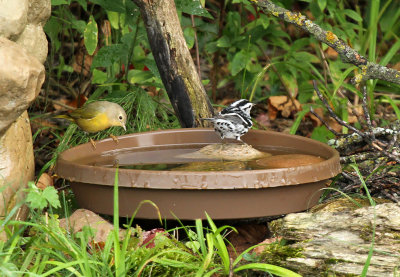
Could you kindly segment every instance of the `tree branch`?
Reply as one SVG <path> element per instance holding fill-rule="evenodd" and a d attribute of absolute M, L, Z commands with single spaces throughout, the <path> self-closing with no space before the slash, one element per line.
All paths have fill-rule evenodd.
<path fill-rule="evenodd" d="M 361 73 L 356 74 L 352 81 L 354 84 L 359 85 L 360 83 L 369 79 L 378 79 L 398 84 L 400 84 L 400 72 L 369 61 L 361 55 L 333 33 L 323 29 L 300 13 L 295 13 L 278 6 L 268 0 L 253 0 L 257 5 L 260 8 L 265 12 L 273 15 L 304 30 L 315 37 L 315 38 L 333 48 L 340 56 L 343 62 L 353 64 L 361 69 Z"/>

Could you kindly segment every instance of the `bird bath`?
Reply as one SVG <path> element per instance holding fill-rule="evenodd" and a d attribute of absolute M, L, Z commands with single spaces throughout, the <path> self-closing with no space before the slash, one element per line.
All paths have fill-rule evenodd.
<path fill-rule="evenodd" d="M 118 145 L 111 139 L 106 139 L 96 142 L 96 149 L 89 143 L 80 145 L 61 153 L 57 161 L 56 174 L 70 181 L 72 189 L 80 206 L 99 213 L 113 215 L 113 187 L 116 169 L 113 165 L 119 164 L 119 216 L 131 217 L 141 201 L 150 200 L 157 204 L 163 218 L 170 219 L 178 218 L 182 220 L 188 219 L 205 218 L 205 211 L 214 219 L 233 219 L 256 218 L 283 214 L 305 210 L 316 204 L 321 194 L 321 189 L 327 185 L 329 179 L 340 173 L 339 155 L 337 151 L 322 143 L 303 137 L 268 131 L 252 130 L 243 136 L 243 140 L 254 147 L 268 152 L 306 154 L 322 157 L 323 161 L 314 164 L 283 168 L 223 171 L 184 171 L 177 168 L 173 170 L 131 169 L 129 165 L 139 163 L 143 164 L 184 163 L 179 156 L 170 154 L 176 151 L 190 152 L 210 144 L 222 142 L 213 129 L 193 128 L 156 131 L 131 134 L 118 137 Z M 157 219 L 157 213 L 153 206 L 145 204 L 139 210 L 135 218 Z"/>

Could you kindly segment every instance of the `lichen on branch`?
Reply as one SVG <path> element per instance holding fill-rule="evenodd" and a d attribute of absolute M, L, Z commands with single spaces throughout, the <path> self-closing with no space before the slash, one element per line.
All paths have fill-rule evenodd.
<path fill-rule="evenodd" d="M 333 48 L 340 56 L 343 62 L 350 63 L 360 68 L 360 72 L 351 81 L 357 85 L 369 79 L 378 79 L 398 84 L 400 84 L 400 72 L 394 69 L 389 68 L 369 61 L 330 31 L 326 31 L 300 13 L 292 12 L 276 5 L 268 0 L 253 0 L 254 3 L 265 12 L 273 15 L 306 31 L 314 36 L 315 38 Z"/>

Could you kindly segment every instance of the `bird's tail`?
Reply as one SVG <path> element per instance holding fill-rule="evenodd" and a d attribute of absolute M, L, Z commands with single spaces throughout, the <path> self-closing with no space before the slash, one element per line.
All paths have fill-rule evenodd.
<path fill-rule="evenodd" d="M 62 115 L 57 115 L 52 118 L 59 118 L 66 119 L 70 121 L 73 121 L 73 117 L 72 119 L 69 115 L 65 114 L 60 114 Z"/>
<path fill-rule="evenodd" d="M 211 121 L 215 119 L 213 118 L 200 118 L 200 120 L 207 121 Z"/>

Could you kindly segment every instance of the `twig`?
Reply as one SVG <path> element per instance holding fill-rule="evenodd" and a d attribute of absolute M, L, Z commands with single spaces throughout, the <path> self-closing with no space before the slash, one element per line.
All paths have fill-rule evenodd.
<path fill-rule="evenodd" d="M 321 100 L 328 111 L 331 117 L 337 121 L 340 125 L 344 126 L 349 129 L 356 133 L 363 138 L 369 139 L 368 138 L 364 133 L 363 133 L 354 127 L 348 124 L 337 116 L 334 112 L 321 93 L 318 88 L 317 83 L 314 79 L 313 82 L 314 89 L 320 99 Z"/>
<path fill-rule="evenodd" d="M 370 62 L 333 33 L 330 31 L 326 31 L 300 13 L 295 13 L 281 7 L 268 0 L 253 0 L 259 8 L 261 8 L 263 11 L 281 19 L 298 27 L 313 35 L 316 39 L 332 47 L 340 56 L 343 62 L 350 63 L 360 68 L 361 72 L 356 75 L 352 80 L 353 83 L 358 84 L 369 79 L 378 79 L 400 84 L 400 72 L 394 69 L 391 69 L 381 65 Z"/>
<path fill-rule="evenodd" d="M 336 136 L 341 136 L 344 135 L 337 132 L 329 126 L 329 124 L 314 111 L 313 107 L 310 107 L 310 112 L 322 122 L 330 132 L 331 132 Z"/>
<path fill-rule="evenodd" d="M 367 125 L 371 135 L 372 140 L 375 140 L 375 136 L 373 132 L 373 128 L 369 112 L 368 106 L 367 91 L 366 86 L 364 83 L 361 88 L 362 94 L 363 94 L 362 101 L 362 106 Z"/>
<path fill-rule="evenodd" d="M 195 30 L 194 33 L 194 38 L 196 54 L 196 59 L 197 69 L 200 80 L 201 80 L 201 74 L 200 63 L 199 50 L 198 43 L 197 32 L 195 28 L 196 26 L 195 27 L 194 15 L 191 15 L 191 20 L 193 29 Z"/>

